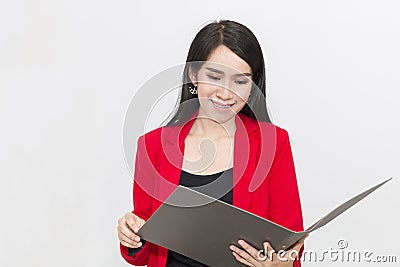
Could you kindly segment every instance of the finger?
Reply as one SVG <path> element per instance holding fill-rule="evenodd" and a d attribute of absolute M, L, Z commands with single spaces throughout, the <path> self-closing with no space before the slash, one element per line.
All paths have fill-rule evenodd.
<path fill-rule="evenodd" d="M 125 225 L 120 225 L 118 228 L 118 230 L 121 234 L 125 236 L 132 241 L 139 242 L 140 242 L 140 236 L 139 236 L 132 232 L 130 228 L 129 228 Z"/>
<path fill-rule="evenodd" d="M 304 244 L 305 240 L 308 236 L 310 234 L 306 234 L 306 235 L 296 242 L 295 247 L 294 245 L 293 249 L 296 249 L 298 252 L 300 249 Z"/>
<path fill-rule="evenodd" d="M 258 262 L 246 251 L 240 248 L 233 245 L 232 246 L 231 244 L 230 249 L 243 259 L 250 264 L 250 266 L 256 265 Z"/>
<path fill-rule="evenodd" d="M 119 232 L 118 236 L 121 243 L 122 244 L 128 247 L 135 248 L 141 247 L 142 246 L 142 242 L 137 242 L 132 240 L 123 234 Z"/>
<path fill-rule="evenodd" d="M 275 251 L 272 247 L 269 242 L 265 242 L 263 243 L 264 249 L 266 260 L 267 261 L 271 263 L 275 261 L 276 261 L 276 255 Z"/>
<path fill-rule="evenodd" d="M 296 242 L 296 244 L 285 254 L 285 258 L 291 261 L 296 261 L 294 260 L 299 259 L 299 255 L 301 248 L 304 244 L 305 239 L 307 238 L 309 234 L 306 235 Z"/>
<path fill-rule="evenodd" d="M 133 231 L 136 226 L 136 222 L 135 215 L 132 213 L 128 213 L 126 214 L 125 215 L 123 219 L 122 222 L 123 223 L 125 224 Z"/>
<path fill-rule="evenodd" d="M 248 266 L 253 266 L 253 265 L 244 259 L 234 251 L 232 251 L 232 253 L 237 260 L 238 261 Z"/>
<path fill-rule="evenodd" d="M 132 244 L 127 242 L 123 240 L 121 240 L 120 243 L 125 246 L 129 248 L 138 248 L 142 246 L 142 244 L 136 245 L 132 245 Z"/>
<path fill-rule="evenodd" d="M 135 214 L 131 213 L 131 214 L 126 216 L 126 222 L 130 228 L 131 228 L 133 232 L 137 233 L 139 229 L 140 229 L 143 224 L 143 220 Z"/>
<path fill-rule="evenodd" d="M 238 242 L 241 247 L 251 256 L 251 259 L 247 260 L 251 263 L 257 264 L 255 263 L 259 262 L 259 250 L 258 250 L 249 244 L 245 241 L 243 240 L 239 240 Z M 249 260 L 253 259 L 252 260 L 252 261 Z"/>
<path fill-rule="evenodd" d="M 292 262 L 296 260 L 297 259 L 299 259 L 299 251 L 294 249 L 290 249 L 289 251 L 286 251 L 285 256 L 286 260 Z"/>
<path fill-rule="evenodd" d="M 302 242 L 298 243 L 291 249 L 293 250 L 300 251 L 300 250 L 304 243 Z"/>

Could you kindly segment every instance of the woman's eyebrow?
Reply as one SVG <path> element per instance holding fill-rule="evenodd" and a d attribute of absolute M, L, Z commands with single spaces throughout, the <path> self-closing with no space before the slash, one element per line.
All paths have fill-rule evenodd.
<path fill-rule="evenodd" d="M 234 74 L 234 76 L 251 76 L 251 74 L 249 73 L 237 73 L 239 74 Z"/>
<path fill-rule="evenodd" d="M 213 72 L 215 72 L 220 74 L 224 74 L 224 72 L 220 70 L 214 68 L 208 67 L 205 68 Z"/>
<path fill-rule="evenodd" d="M 224 72 L 220 70 L 214 68 L 208 67 L 205 68 L 213 72 L 215 72 L 220 74 L 224 74 Z M 234 76 L 251 76 L 251 74 L 249 73 L 236 73 L 238 74 L 234 74 Z"/>

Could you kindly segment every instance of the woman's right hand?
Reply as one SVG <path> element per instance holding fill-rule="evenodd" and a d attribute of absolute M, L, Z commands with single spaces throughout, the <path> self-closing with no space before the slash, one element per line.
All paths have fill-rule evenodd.
<path fill-rule="evenodd" d="M 133 248 L 137 248 L 142 246 L 142 242 L 140 242 L 140 238 L 141 237 L 136 234 L 140 228 L 144 225 L 145 221 L 135 214 L 131 212 L 128 212 L 122 217 L 118 219 L 118 226 L 117 228 L 119 240 L 120 240 L 121 244 L 127 247 Z"/>

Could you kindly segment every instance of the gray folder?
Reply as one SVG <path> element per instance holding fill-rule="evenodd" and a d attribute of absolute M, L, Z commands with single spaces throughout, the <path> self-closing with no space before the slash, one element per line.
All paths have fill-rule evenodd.
<path fill-rule="evenodd" d="M 365 191 L 342 204 L 315 223 L 304 231 L 296 232 L 244 210 L 187 187 L 179 185 L 167 199 L 153 214 L 139 230 L 138 234 L 141 238 L 184 255 L 212 267 L 227 266 L 246 266 L 236 260 L 229 248 L 230 244 L 238 246 L 237 241 L 242 239 L 259 250 L 263 250 L 263 242 L 269 241 L 275 251 L 287 250 L 305 235 L 323 226 L 393 178 L 389 179 Z"/>

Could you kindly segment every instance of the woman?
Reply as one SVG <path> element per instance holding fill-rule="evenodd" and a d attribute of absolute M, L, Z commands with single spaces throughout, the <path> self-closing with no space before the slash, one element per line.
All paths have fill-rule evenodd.
<path fill-rule="evenodd" d="M 271 123 L 267 112 L 265 92 L 266 83 L 264 59 L 260 46 L 255 36 L 246 26 L 233 21 L 223 20 L 211 23 L 202 28 L 194 39 L 190 47 L 184 71 L 179 106 L 167 124 L 139 137 L 136 158 L 133 189 L 134 211 L 127 213 L 118 220 L 118 233 L 121 253 L 125 260 L 133 265 L 162 266 L 207 266 L 185 256 L 152 243 L 140 240 L 140 236 L 135 234 L 145 222 L 179 184 L 200 190 L 221 200 L 279 224 L 294 231 L 303 231 L 302 213 L 290 143 L 287 131 Z M 284 259 L 274 257 L 260 258 L 257 249 L 239 239 L 237 246 L 230 246 L 232 256 L 245 265 L 252 266 L 301 266 L 298 258 L 294 259 L 287 254 Z M 302 255 L 304 237 L 292 249 Z M 220 188 L 211 188 L 218 177 Z M 267 241 L 263 245 L 267 252 L 272 249 Z"/>

